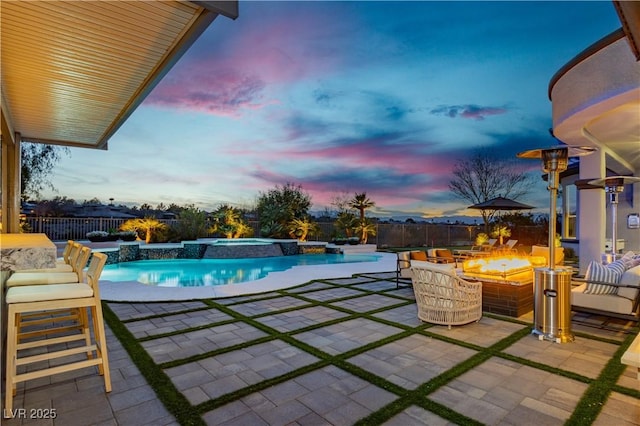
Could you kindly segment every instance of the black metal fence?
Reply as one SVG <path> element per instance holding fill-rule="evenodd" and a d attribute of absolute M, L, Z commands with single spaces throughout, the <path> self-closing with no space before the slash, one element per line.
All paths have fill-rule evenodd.
<path fill-rule="evenodd" d="M 452 224 L 446 224 L 378 223 L 376 227 L 376 234 L 369 237 L 368 243 L 375 244 L 380 248 L 393 247 L 410 247 L 461 246 L 472 245 L 477 234 L 483 231 L 483 226 Z M 128 219 L 104 218 L 67 218 L 45 217 L 26 217 L 29 232 L 46 234 L 51 240 L 57 241 L 86 239 L 86 233 L 93 231 L 116 231 Z M 517 239 L 521 245 L 545 244 L 547 240 L 547 226 L 520 226 L 511 229 L 511 239 Z M 336 230 L 334 224 L 330 222 L 319 222 L 320 233 L 308 239 L 319 241 L 330 241 L 335 236 Z M 250 220 L 249 224 L 254 228 L 254 236 L 260 236 L 258 222 Z M 177 223 L 178 219 L 160 220 L 170 226 Z"/>

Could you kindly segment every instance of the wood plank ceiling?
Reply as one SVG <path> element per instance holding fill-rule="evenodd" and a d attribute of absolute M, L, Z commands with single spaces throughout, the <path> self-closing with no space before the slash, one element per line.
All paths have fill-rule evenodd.
<path fill-rule="evenodd" d="M 1 86 L 3 113 L 14 131 L 20 133 L 22 140 L 106 149 L 107 141 L 184 52 L 217 16 L 220 2 L 144 1 L 3 1 L 0 9 L 1 51 Z M 220 12 L 232 18 L 237 17 L 237 2 L 228 2 Z M 227 5 L 235 5 L 228 14 Z"/>

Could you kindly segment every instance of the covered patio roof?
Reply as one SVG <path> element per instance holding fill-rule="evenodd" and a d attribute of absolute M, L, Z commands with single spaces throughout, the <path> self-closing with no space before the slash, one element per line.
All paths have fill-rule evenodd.
<path fill-rule="evenodd" d="M 555 136 L 570 145 L 580 146 L 584 145 L 597 147 L 606 154 L 608 167 L 620 174 L 637 174 L 640 168 L 640 104 L 640 2 L 613 1 L 619 15 L 622 27 L 587 48 L 570 61 L 552 77 L 549 87 L 549 97 L 552 101 L 554 129 Z"/>
<path fill-rule="evenodd" d="M 125 2 L 103 1 L 19 1 L 1 2 L 2 54 L 1 59 L 2 133 L 13 140 L 17 133 L 22 141 L 106 149 L 108 140 L 205 29 L 220 15 L 235 19 L 238 15 L 238 1 L 129 1 Z"/>

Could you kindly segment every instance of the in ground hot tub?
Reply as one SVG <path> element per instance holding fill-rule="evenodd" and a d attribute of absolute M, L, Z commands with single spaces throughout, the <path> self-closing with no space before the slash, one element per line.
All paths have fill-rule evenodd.
<path fill-rule="evenodd" d="M 230 259 L 239 258 L 254 258 L 271 257 L 287 255 L 294 255 L 298 254 L 298 247 L 297 240 L 277 240 L 271 239 L 242 238 L 238 239 L 219 239 L 212 242 L 207 248 L 202 258 Z"/>

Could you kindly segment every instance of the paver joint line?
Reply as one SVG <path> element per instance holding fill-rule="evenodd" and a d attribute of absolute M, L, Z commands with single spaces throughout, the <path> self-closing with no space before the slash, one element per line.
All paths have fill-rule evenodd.
<path fill-rule="evenodd" d="M 632 412 L 640 406 L 640 390 L 634 389 L 619 359 L 629 337 L 601 329 L 578 326 L 575 344 L 540 343 L 531 336 L 531 322 L 527 317 L 509 318 L 487 313 L 480 322 L 449 329 L 418 321 L 411 287 L 396 289 L 395 272 L 357 275 L 351 278 L 318 280 L 288 289 L 217 299 L 143 303 L 103 302 L 112 358 L 113 394 L 96 393 L 99 407 L 109 407 L 109 413 L 101 413 L 95 418 L 121 424 L 140 422 L 192 424 L 300 424 L 323 423 L 368 425 L 383 424 L 482 424 L 511 423 L 523 418 L 543 423 L 587 424 L 611 420 L 617 411 Z M 55 389 L 58 396 L 74 391 L 72 384 L 82 378 L 72 377 L 44 384 L 40 390 Z M 60 404 L 60 419 L 73 418 L 70 404 L 66 412 Z M 19 386 L 16 403 L 25 404 L 25 388 Z M 99 389 L 87 381 L 77 389 Z M 77 406 L 90 407 L 79 400 Z"/>

